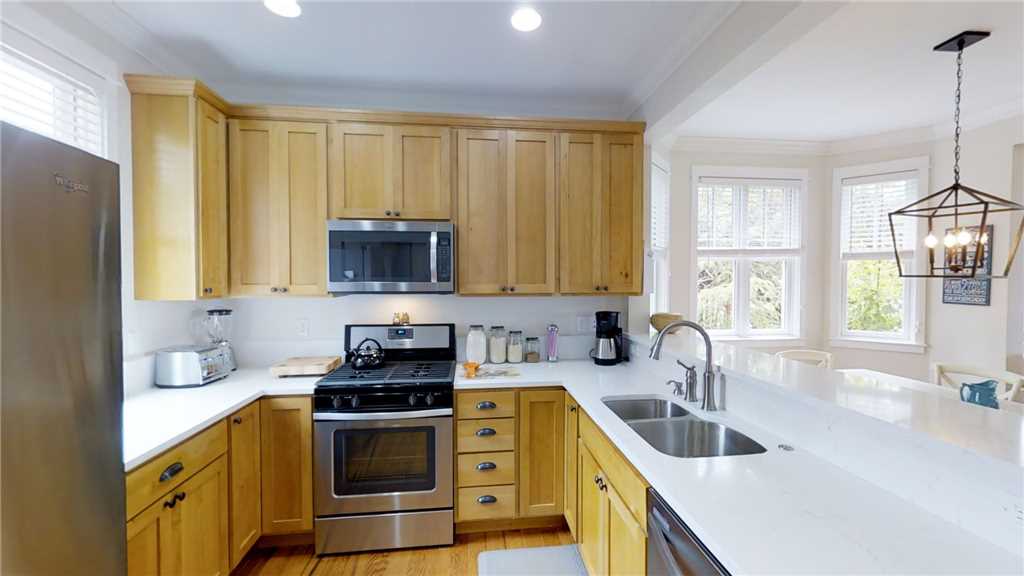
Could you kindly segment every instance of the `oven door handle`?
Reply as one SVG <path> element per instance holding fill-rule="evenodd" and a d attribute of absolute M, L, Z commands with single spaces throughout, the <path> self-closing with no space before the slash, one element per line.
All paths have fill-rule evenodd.
<path fill-rule="evenodd" d="M 352 413 L 320 412 L 313 413 L 313 421 L 355 421 L 378 420 L 394 420 L 448 416 L 454 415 L 452 408 L 439 408 L 426 410 L 394 412 Z"/>

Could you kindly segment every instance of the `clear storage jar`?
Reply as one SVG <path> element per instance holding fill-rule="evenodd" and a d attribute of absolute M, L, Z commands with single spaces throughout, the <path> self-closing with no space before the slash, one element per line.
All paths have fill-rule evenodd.
<path fill-rule="evenodd" d="M 482 325 L 471 325 L 467 336 L 466 351 L 466 355 L 467 361 L 482 364 L 487 361 L 487 339 Z"/>
<path fill-rule="evenodd" d="M 524 358 L 524 343 L 522 331 L 511 331 L 509 334 L 507 354 L 507 359 L 509 363 L 522 363 Z"/>
<path fill-rule="evenodd" d="M 489 345 L 490 362 L 496 364 L 501 364 L 507 362 L 507 347 L 508 337 L 504 326 L 492 326 L 490 330 Z"/>

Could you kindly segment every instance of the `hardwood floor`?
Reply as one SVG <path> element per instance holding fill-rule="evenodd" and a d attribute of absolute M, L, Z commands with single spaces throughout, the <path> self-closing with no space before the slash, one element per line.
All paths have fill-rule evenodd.
<path fill-rule="evenodd" d="M 233 572 L 232 576 L 408 576 L 458 575 L 473 576 L 477 575 L 477 556 L 481 551 L 573 544 L 568 528 L 549 529 L 511 530 L 506 531 L 456 535 L 456 541 L 453 546 L 326 556 L 318 557 L 313 555 L 313 545 L 256 549 L 250 552 Z"/>

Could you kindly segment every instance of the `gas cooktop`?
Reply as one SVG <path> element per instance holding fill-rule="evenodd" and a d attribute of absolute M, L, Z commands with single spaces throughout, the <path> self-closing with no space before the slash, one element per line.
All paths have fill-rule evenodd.
<path fill-rule="evenodd" d="M 448 360 L 440 361 L 405 361 L 389 362 L 379 368 L 359 370 L 354 369 L 349 363 L 336 369 L 317 382 L 317 388 L 332 387 L 372 386 L 395 384 L 441 384 L 454 382 L 455 362 Z"/>

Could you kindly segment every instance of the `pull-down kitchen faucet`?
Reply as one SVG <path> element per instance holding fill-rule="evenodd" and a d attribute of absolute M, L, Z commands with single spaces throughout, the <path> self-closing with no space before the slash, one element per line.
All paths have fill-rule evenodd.
<path fill-rule="evenodd" d="M 698 324 L 685 320 L 677 320 L 668 324 L 658 333 L 650 350 L 649 359 L 660 360 L 660 353 L 664 337 L 672 330 L 679 327 L 689 327 L 697 331 L 704 340 L 706 352 L 706 364 L 703 379 L 704 384 L 703 395 L 701 402 L 701 409 L 708 411 L 716 411 L 717 409 L 714 392 L 714 385 L 716 380 L 712 357 L 712 345 L 711 340 L 705 329 Z M 686 399 L 694 400 L 692 397 Z"/>

